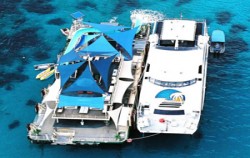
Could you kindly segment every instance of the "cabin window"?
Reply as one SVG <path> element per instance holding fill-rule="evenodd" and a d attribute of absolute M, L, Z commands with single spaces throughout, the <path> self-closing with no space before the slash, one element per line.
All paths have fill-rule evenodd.
<path fill-rule="evenodd" d="M 202 74 L 202 65 L 200 65 L 198 69 L 198 73 L 201 74 Z"/>
<path fill-rule="evenodd" d="M 165 110 L 155 109 L 154 112 L 154 114 L 167 115 L 184 115 L 184 113 L 185 115 L 184 110 Z"/>
<path fill-rule="evenodd" d="M 148 64 L 146 70 L 146 72 L 149 72 L 150 66 L 150 64 Z"/>

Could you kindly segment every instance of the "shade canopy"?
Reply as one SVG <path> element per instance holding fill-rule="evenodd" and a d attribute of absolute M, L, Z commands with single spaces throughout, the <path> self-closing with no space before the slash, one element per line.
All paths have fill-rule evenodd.
<path fill-rule="evenodd" d="M 130 79 L 134 79 L 132 75 L 132 71 L 131 73 L 132 67 L 132 60 L 128 60 L 130 61 L 122 61 L 121 63 L 121 67 L 119 75 L 119 78 Z"/>
<path fill-rule="evenodd" d="M 124 56 L 128 59 L 132 59 L 133 53 L 132 49 L 133 41 L 135 35 L 137 31 L 138 27 L 135 28 L 127 31 L 122 32 L 110 33 L 106 33 L 106 35 L 107 35 L 114 40 L 126 50 L 128 54 L 124 54 Z"/>
<path fill-rule="evenodd" d="M 121 110 L 123 106 L 120 106 L 120 107 L 114 110 L 110 111 L 108 111 L 109 116 L 111 117 L 117 129 L 119 117 L 121 112 Z"/>
<path fill-rule="evenodd" d="M 109 32 L 116 32 L 120 30 L 122 30 L 126 28 L 130 28 L 129 27 L 121 26 L 115 26 L 111 24 L 113 23 L 107 24 L 99 24 L 87 22 L 84 22 L 84 23 L 93 27 L 94 28 L 95 28 L 104 33 Z"/>
<path fill-rule="evenodd" d="M 75 47 L 75 49 L 77 49 L 91 40 L 98 36 L 99 35 L 82 35 L 80 41 L 79 42 Z"/>
<path fill-rule="evenodd" d="M 75 61 L 84 60 L 82 59 L 81 59 L 79 55 L 73 50 L 70 51 L 70 52 L 60 57 L 59 62 L 59 64 L 63 64 L 62 63 Z"/>
<path fill-rule="evenodd" d="M 74 33 L 74 34 L 67 47 L 64 54 L 70 53 L 69 52 L 73 49 L 74 49 L 80 40 L 80 38 L 84 35 L 85 35 L 89 33 L 96 33 L 100 32 L 100 31 L 94 28 L 82 28 L 78 30 Z"/>
<path fill-rule="evenodd" d="M 85 55 L 89 54 L 90 56 L 101 55 L 106 54 L 104 53 L 113 55 L 114 54 L 118 54 L 118 51 L 109 43 L 105 37 L 101 36 L 98 39 L 87 47 L 82 50 L 79 51 L 80 56 L 81 55 Z"/>
<path fill-rule="evenodd" d="M 73 64 L 63 65 L 59 65 L 57 68 L 60 73 L 61 85 L 62 88 L 66 82 L 73 73 L 86 61 L 78 63 Z"/>
<path fill-rule="evenodd" d="M 225 35 L 223 31 L 219 30 L 214 30 L 212 33 L 212 37 L 210 38 L 212 38 L 211 42 L 225 42 Z"/>
<path fill-rule="evenodd" d="M 69 87 L 64 90 L 63 91 L 63 92 L 67 92 L 82 91 L 89 91 L 91 92 L 102 93 L 100 94 L 104 93 L 102 89 L 98 86 L 92 75 L 90 70 L 89 65 L 87 65 L 84 71 L 77 79 L 76 81 L 72 83 Z"/>
<path fill-rule="evenodd" d="M 94 108 L 98 108 L 102 109 L 104 104 L 104 97 L 90 97 L 74 96 L 60 95 L 59 98 L 58 108 L 64 107 L 67 106 L 84 106 Z"/>
<path fill-rule="evenodd" d="M 108 86 L 108 80 L 109 70 L 112 62 L 116 55 L 114 55 L 106 59 L 100 60 L 92 61 L 93 64 L 100 74 L 101 75 L 104 82 L 106 89 Z"/>
<path fill-rule="evenodd" d="M 122 103 L 122 100 L 125 93 L 128 88 L 132 83 L 134 81 L 128 81 L 118 80 L 116 84 L 116 87 L 114 92 L 113 93 L 112 102 L 115 103 Z"/>
<path fill-rule="evenodd" d="M 84 14 L 79 11 L 76 12 L 71 14 L 72 18 L 76 19 L 74 20 L 79 19 L 84 17 Z"/>

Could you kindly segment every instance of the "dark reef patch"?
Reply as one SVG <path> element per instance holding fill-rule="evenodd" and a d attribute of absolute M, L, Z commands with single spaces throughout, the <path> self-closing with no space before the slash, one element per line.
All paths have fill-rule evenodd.
<path fill-rule="evenodd" d="M 178 7 L 182 5 L 184 5 L 191 2 L 191 0 L 178 0 L 178 2 L 176 2 L 175 6 L 179 6 Z"/>
<path fill-rule="evenodd" d="M 18 6 L 17 6 L 20 1 L 21 3 L 21 0 L 9 0 L 8 2 L 6 1 L 1 1 L 0 4 L 0 10 L 1 12 L 0 17 L 2 17 L 8 14 L 15 15 L 19 15 L 22 13 L 18 10 Z"/>
<path fill-rule="evenodd" d="M 26 105 L 31 106 L 37 105 L 36 104 L 37 102 L 31 99 L 29 99 L 26 103 Z"/>
<path fill-rule="evenodd" d="M 25 9 L 29 12 L 41 14 L 48 14 L 53 13 L 55 9 L 54 6 L 50 5 L 48 0 L 35 0 L 37 1 L 32 1 L 32 3 L 29 1 L 27 1 L 22 5 L 24 9 Z"/>
<path fill-rule="evenodd" d="M 239 33 L 240 32 L 247 31 L 247 27 L 245 25 L 239 24 L 235 24 L 231 26 L 230 31 L 232 33 Z"/>
<path fill-rule="evenodd" d="M 39 51 L 35 51 L 32 55 L 33 58 L 31 58 L 37 61 L 46 60 L 44 59 L 49 59 L 50 57 L 48 53 L 47 52 L 49 51 L 43 50 Z"/>
<path fill-rule="evenodd" d="M 5 86 L 5 90 L 10 91 L 14 89 L 14 86 L 12 84 L 8 84 Z"/>
<path fill-rule="evenodd" d="M 8 87 L 8 86 L 12 84 L 10 83 L 17 82 L 23 82 L 29 79 L 29 76 L 22 74 L 19 72 L 15 72 L 9 73 L 2 71 L 0 71 L 0 87 L 4 87 L 4 86 Z"/>
<path fill-rule="evenodd" d="M 88 8 L 97 9 L 97 5 L 94 3 L 90 1 L 85 1 L 78 3 L 76 7 L 78 9 L 84 9 Z"/>
<path fill-rule="evenodd" d="M 219 25 L 220 24 L 225 24 L 230 22 L 232 18 L 233 15 L 229 12 L 227 11 L 221 11 L 223 12 L 218 12 L 216 15 L 216 19 Z"/>
<path fill-rule="evenodd" d="M 61 18 L 54 18 L 56 19 L 52 19 L 47 22 L 48 24 L 53 25 L 61 25 L 65 24 L 65 21 Z"/>
<path fill-rule="evenodd" d="M 8 125 L 8 128 L 11 130 L 16 128 L 20 126 L 20 121 L 16 120 L 13 121 L 13 122 Z"/>
<path fill-rule="evenodd" d="M 113 14 L 120 14 L 125 11 L 127 11 L 125 10 L 129 7 L 131 9 L 136 9 L 141 8 L 140 2 L 137 0 L 122 0 L 118 1 L 118 2 L 113 11 Z"/>
<path fill-rule="evenodd" d="M 233 54 L 242 52 L 247 51 L 249 50 L 248 45 L 248 43 L 241 38 L 237 37 L 233 38 L 231 38 L 226 40 L 226 52 L 224 53 L 228 53 Z"/>

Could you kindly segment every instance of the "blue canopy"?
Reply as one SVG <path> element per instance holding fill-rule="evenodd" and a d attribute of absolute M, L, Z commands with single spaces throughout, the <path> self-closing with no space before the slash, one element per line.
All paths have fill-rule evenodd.
<path fill-rule="evenodd" d="M 92 62 L 96 68 L 99 72 L 102 77 L 103 80 L 106 88 L 108 87 L 108 81 L 109 69 L 113 59 L 114 59 L 116 55 L 114 55 L 112 56 L 107 59 L 92 61 Z"/>
<path fill-rule="evenodd" d="M 83 35 L 80 40 L 78 44 L 75 46 L 75 50 L 76 49 L 81 46 L 85 44 L 91 40 L 98 36 L 99 35 Z"/>
<path fill-rule="evenodd" d="M 123 32 L 109 33 L 107 33 L 107 35 L 121 45 L 127 52 L 129 56 L 126 58 L 131 59 L 132 59 L 133 53 L 132 48 L 134 37 L 138 29 L 138 27 L 134 27 L 136 28 Z"/>
<path fill-rule="evenodd" d="M 211 42 L 225 42 L 225 36 L 223 31 L 219 30 L 214 30 L 212 33 L 212 37 Z"/>
<path fill-rule="evenodd" d="M 74 49 L 79 41 L 79 40 L 82 36 L 83 35 L 90 32 L 96 32 L 94 33 L 99 32 L 100 32 L 99 30 L 92 28 L 82 28 L 78 30 L 77 30 L 74 35 L 70 41 L 70 42 L 67 47 L 65 51 L 65 54 L 69 53 L 72 49 Z"/>
<path fill-rule="evenodd" d="M 84 59 L 81 59 L 79 55 L 73 50 L 70 51 L 70 52 L 62 56 L 61 57 L 59 60 L 59 64 L 65 63 L 66 62 L 70 62 L 75 61 L 82 60 Z"/>
<path fill-rule="evenodd" d="M 93 27 L 94 28 L 95 28 L 104 33 L 109 32 L 114 32 L 125 29 L 126 28 L 130 28 L 128 27 L 122 26 L 118 26 L 110 25 L 113 23 L 109 24 L 99 24 L 87 22 L 84 22 L 84 23 Z"/>
<path fill-rule="evenodd" d="M 82 50 L 79 51 L 79 54 L 83 55 L 90 54 L 91 56 L 95 56 L 92 54 L 98 54 L 103 55 L 103 53 L 109 53 L 113 55 L 114 53 L 117 54 L 118 54 L 118 52 L 107 40 L 107 39 L 102 36 L 100 36 L 97 40 L 87 47 Z"/>
<path fill-rule="evenodd" d="M 59 72 L 60 72 L 61 83 L 61 87 L 63 87 L 66 82 L 69 78 L 75 71 L 77 69 L 82 65 L 85 61 L 84 62 L 76 63 L 76 64 L 60 65 L 57 67 Z"/>
<path fill-rule="evenodd" d="M 104 104 L 104 97 L 92 97 L 72 96 L 60 95 L 59 98 L 58 108 L 60 108 L 66 106 L 83 106 L 95 108 L 99 108 L 102 109 Z"/>
<path fill-rule="evenodd" d="M 71 14 L 72 18 L 74 18 L 76 20 L 81 18 L 84 17 L 84 14 L 79 11 L 76 12 Z"/>
<path fill-rule="evenodd" d="M 92 75 L 88 64 L 86 67 L 86 68 L 74 83 L 64 90 L 62 91 L 65 92 L 82 91 L 89 91 L 99 93 L 104 93 L 102 89 L 98 86 Z"/>

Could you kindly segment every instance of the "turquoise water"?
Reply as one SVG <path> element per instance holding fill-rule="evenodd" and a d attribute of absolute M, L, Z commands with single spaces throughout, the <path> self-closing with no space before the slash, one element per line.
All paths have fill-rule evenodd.
<path fill-rule="evenodd" d="M 202 0 L 181 0 L 177 1 L 169 0 L 101 0 L 94 0 L 90 1 L 78 0 L 73 1 L 45 0 L 36 0 L 32 1 L 24 0 L 1 0 L 0 5 L 0 46 L 1 50 L 0 59 L 0 138 L 0 157 L 77 157 L 183 157 L 250 157 L 250 111 L 250 52 L 249 48 L 250 38 L 249 32 L 250 26 L 249 1 L 245 0 L 212 0 L 208 1 Z M 54 80 L 40 81 L 34 80 L 37 72 L 33 70 L 33 64 L 56 61 L 56 56 L 65 44 L 65 38 L 60 32 L 60 28 L 69 27 L 71 23 L 70 13 L 80 10 L 85 14 L 87 21 L 96 22 L 106 21 L 117 15 L 119 23 L 130 26 L 129 11 L 135 9 L 153 9 L 163 13 L 170 18 L 178 18 L 182 12 L 183 18 L 192 18 L 207 19 L 210 34 L 215 29 L 221 29 L 226 33 L 227 47 L 225 54 L 218 57 L 209 56 L 206 100 L 199 130 L 195 136 L 171 135 L 160 135 L 147 139 L 135 141 L 131 144 L 90 146 L 56 146 L 32 144 L 27 140 L 26 125 L 35 118 L 34 103 L 41 101 L 40 92 L 41 88 L 45 87 Z"/>

